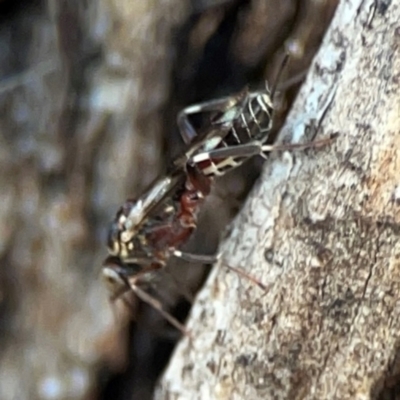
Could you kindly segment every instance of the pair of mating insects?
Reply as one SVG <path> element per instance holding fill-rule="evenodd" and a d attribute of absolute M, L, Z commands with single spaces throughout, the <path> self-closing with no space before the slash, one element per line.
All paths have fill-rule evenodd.
<path fill-rule="evenodd" d="M 177 121 L 181 136 L 188 147 L 183 155 L 175 160 L 171 169 L 167 175 L 155 181 L 148 190 L 136 200 L 128 200 L 119 210 L 109 230 L 108 241 L 109 255 L 103 265 L 103 275 L 112 287 L 112 298 L 117 299 L 129 291 L 135 292 L 140 298 L 154 307 L 173 325 L 187 335 L 185 328 L 173 317 L 164 310 L 160 303 L 141 289 L 137 283 L 151 279 L 153 272 L 164 267 L 171 256 L 193 262 L 214 263 L 219 256 L 204 256 L 181 252 L 180 247 L 186 243 L 196 227 L 198 211 L 210 191 L 214 178 L 224 174 L 240 165 L 253 156 L 260 155 L 264 156 L 271 151 L 313 146 L 316 142 L 300 145 L 272 145 L 266 144 L 272 127 L 274 91 L 267 88 L 261 91 L 250 92 L 246 89 L 233 96 L 187 107 L 179 113 Z M 197 132 L 190 120 L 192 115 L 207 113 L 210 117 L 209 123 Z M 231 266 L 226 266 L 264 289 L 263 285 L 246 273 Z"/>

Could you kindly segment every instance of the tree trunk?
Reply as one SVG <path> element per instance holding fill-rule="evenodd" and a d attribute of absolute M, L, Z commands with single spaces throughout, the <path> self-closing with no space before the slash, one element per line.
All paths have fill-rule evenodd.
<path fill-rule="evenodd" d="M 259 182 L 233 226 L 232 231 L 222 246 L 222 259 L 198 297 L 188 324 L 194 340 L 182 339 L 158 389 L 156 399 L 375 399 L 394 398 L 399 381 L 398 346 L 400 335 L 400 241 L 400 189 L 399 185 L 400 107 L 400 5 L 398 0 L 350 0 L 341 2 L 309 75 L 280 136 L 295 142 L 307 142 L 317 133 L 316 140 L 337 133 L 337 138 L 331 145 L 317 149 L 272 155 Z M 264 291 L 224 268 L 224 264 L 242 268 L 262 281 L 269 289 Z"/>
<path fill-rule="evenodd" d="M 124 315 L 115 317 L 99 275 L 106 252 L 105 239 L 110 220 L 127 196 L 137 197 L 183 146 L 176 127 L 176 113 L 186 105 L 242 90 L 244 86 L 261 87 L 266 76 L 273 76 L 283 51 L 282 43 L 287 37 L 300 49 L 306 49 L 284 72 L 295 78 L 283 101 L 290 103 L 319 43 L 338 0 L 288 0 L 280 2 L 274 0 L 164 1 L 116 0 L 0 0 L 0 392 L 0 399 L 91 399 L 106 386 L 104 397 L 111 392 L 113 398 L 131 396 L 143 400 L 152 391 L 155 372 L 161 369 L 172 343 L 170 333 L 155 311 L 132 300 L 132 311 L 120 303 L 115 304 Z M 219 228 L 237 208 L 237 203 L 259 169 L 258 159 L 244 170 L 237 170 L 218 185 L 218 195 L 208 204 L 193 241 L 189 245 L 198 252 L 213 252 Z M 171 268 L 190 294 L 204 270 L 178 265 L 174 259 Z M 181 314 L 187 304 L 181 301 L 176 308 L 174 302 L 181 294 L 169 290 L 167 279 L 160 273 L 161 287 L 155 287 L 156 295 Z M 125 332 L 129 312 L 140 321 L 130 331 L 129 354 Z M 124 378 L 110 379 L 110 373 L 122 371 Z M 229 194 L 222 211 L 220 194 Z M 277 132 L 284 112 L 274 125 Z"/>

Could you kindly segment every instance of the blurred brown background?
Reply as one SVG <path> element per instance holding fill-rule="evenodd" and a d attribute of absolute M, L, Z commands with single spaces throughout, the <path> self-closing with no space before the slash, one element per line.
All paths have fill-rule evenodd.
<path fill-rule="evenodd" d="M 0 399 L 150 399 L 154 383 L 164 367 L 179 336 L 154 310 L 135 301 L 129 311 L 119 304 L 110 305 L 99 275 L 106 250 L 104 244 L 108 223 L 128 195 L 138 196 L 183 148 L 175 123 L 176 113 L 186 105 L 234 93 L 248 84 L 252 90 L 263 87 L 265 79 L 274 81 L 287 45 L 293 54 L 279 84 L 281 90 L 277 100 L 276 130 L 281 126 L 336 7 L 337 0 L 252 0 L 166 0 L 162 1 L 116 0 L 0 0 L 0 188 Z M 215 250 L 222 232 L 237 211 L 260 170 L 262 161 L 255 160 L 220 180 L 203 214 L 199 230 L 187 247 L 198 253 L 212 254 Z M 175 260 L 151 291 L 175 315 L 183 321 L 190 307 L 190 301 L 207 273 L 207 267 L 180 265 Z"/>

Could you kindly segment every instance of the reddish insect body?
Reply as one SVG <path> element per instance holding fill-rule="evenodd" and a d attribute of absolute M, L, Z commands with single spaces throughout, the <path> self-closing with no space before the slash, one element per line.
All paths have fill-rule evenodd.
<path fill-rule="evenodd" d="M 135 263 L 140 265 L 144 272 L 163 267 L 171 256 L 180 254 L 179 249 L 189 238 L 197 224 L 197 214 L 204 200 L 208 196 L 214 177 L 223 174 L 236 167 L 255 154 L 254 149 L 256 143 L 257 152 L 262 151 L 260 145 L 266 141 L 271 128 L 272 106 L 268 90 L 252 93 L 245 90 L 234 96 L 186 108 L 178 115 L 178 122 L 183 138 L 190 145 L 183 156 L 175 160 L 173 170 L 170 174 L 156 181 L 145 194 L 136 201 L 128 200 L 118 212 L 109 232 L 108 247 L 113 264 L 119 259 L 119 265 Z M 211 113 L 211 122 L 198 135 L 189 121 L 189 115 L 205 112 Z M 106 263 L 109 267 L 110 257 Z"/>
<path fill-rule="evenodd" d="M 218 257 L 210 256 L 200 256 L 184 253 L 179 250 L 187 241 L 197 226 L 197 215 L 205 199 L 209 195 L 211 186 L 215 176 L 219 176 L 240 165 L 249 158 L 264 151 L 271 151 L 271 146 L 264 145 L 268 138 L 272 123 L 272 103 L 268 89 L 263 91 L 251 93 L 245 90 L 234 96 L 189 107 L 183 110 L 178 117 L 178 124 L 182 136 L 188 147 L 185 153 L 174 161 L 172 172 L 153 183 L 148 191 L 135 201 L 129 200 L 119 210 L 109 230 L 108 246 L 109 256 L 104 263 L 103 274 L 112 284 L 115 299 L 128 290 L 133 290 L 143 299 L 153 305 L 173 324 L 180 330 L 185 331 L 183 326 L 171 316 L 163 311 L 161 305 L 142 291 L 136 284 L 152 278 L 152 272 L 165 266 L 171 256 L 180 257 L 191 261 L 214 262 Z M 210 121 L 198 134 L 190 122 L 189 116 L 197 113 L 210 113 Z M 234 268 L 229 267 L 262 287 L 255 279 Z"/>

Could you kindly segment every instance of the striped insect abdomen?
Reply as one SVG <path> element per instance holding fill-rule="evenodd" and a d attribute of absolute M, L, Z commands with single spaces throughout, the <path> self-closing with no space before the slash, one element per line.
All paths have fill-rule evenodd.
<path fill-rule="evenodd" d="M 272 126 L 273 108 L 271 99 L 268 91 L 248 93 L 243 99 L 226 111 L 217 119 L 212 122 L 212 129 L 226 131 L 226 133 L 209 137 L 205 141 L 204 145 L 199 148 L 193 157 L 193 161 L 202 172 L 208 176 L 219 176 L 240 165 L 255 154 L 246 154 L 242 151 L 239 151 L 239 147 L 247 146 L 253 143 L 263 143 L 267 141 Z M 227 148 L 233 149 L 228 156 L 217 156 L 213 155 L 213 150 Z M 238 151 L 235 155 L 235 147 Z"/>

